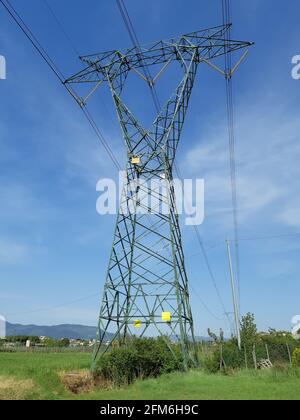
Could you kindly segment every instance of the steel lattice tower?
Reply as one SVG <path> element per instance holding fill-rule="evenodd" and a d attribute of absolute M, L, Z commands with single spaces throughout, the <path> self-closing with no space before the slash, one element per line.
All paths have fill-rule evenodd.
<path fill-rule="evenodd" d="M 67 80 L 66 85 L 78 83 L 93 85 L 86 99 L 90 97 L 103 82 L 107 82 L 110 88 L 125 142 L 128 156 L 125 181 L 115 231 L 100 313 L 97 340 L 93 356 L 94 366 L 98 358 L 110 348 L 116 340 L 120 343 L 125 342 L 130 335 L 160 335 L 166 338 L 177 339 L 181 346 L 186 367 L 191 360 L 197 364 L 193 320 L 189 299 L 189 290 L 173 183 L 173 170 L 176 153 L 184 123 L 197 71 L 199 64 L 205 63 L 218 70 L 212 60 L 232 52 L 249 47 L 252 43 L 228 40 L 226 35 L 231 25 L 225 25 L 192 33 L 165 41 L 157 42 L 147 47 L 129 49 L 124 52 L 113 51 L 80 58 L 87 67 Z M 122 93 L 129 72 L 134 72 L 151 85 L 172 63 L 178 63 L 182 71 L 183 77 L 174 94 L 162 108 L 149 131 L 144 129 L 122 100 Z M 161 66 L 158 76 L 152 80 L 147 79 L 142 72 L 145 67 Z M 103 346 L 107 332 L 114 332 L 114 337 L 108 345 Z M 86 101 L 76 97 L 77 101 L 84 107 Z M 161 319 L 164 312 L 166 319 Z"/>

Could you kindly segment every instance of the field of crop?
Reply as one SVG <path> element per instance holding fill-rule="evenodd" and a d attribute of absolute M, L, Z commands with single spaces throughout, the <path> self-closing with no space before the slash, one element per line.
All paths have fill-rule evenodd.
<path fill-rule="evenodd" d="M 137 382 L 131 386 L 118 389 L 105 389 L 100 385 L 84 390 L 79 394 L 74 394 L 67 390 L 61 379 L 63 372 L 84 372 L 89 366 L 90 354 L 68 354 L 0 353 L 0 399 L 88 399 L 92 400 L 143 399 L 155 399 L 178 400 L 185 399 L 208 400 L 228 400 L 233 399 L 268 400 L 300 400 L 300 371 L 280 371 L 276 370 L 264 372 L 246 371 L 229 375 L 212 375 L 197 371 L 193 371 L 186 374 L 173 374 L 164 376 L 160 378 Z"/>

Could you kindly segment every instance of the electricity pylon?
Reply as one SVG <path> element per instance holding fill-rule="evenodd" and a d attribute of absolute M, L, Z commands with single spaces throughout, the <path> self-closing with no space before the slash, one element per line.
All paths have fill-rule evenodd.
<path fill-rule="evenodd" d="M 93 85 L 85 99 L 75 97 L 82 107 L 101 84 L 107 82 L 111 92 L 127 149 L 127 164 L 125 181 L 113 241 L 105 285 L 93 358 L 94 368 L 99 357 L 111 348 L 115 342 L 123 343 L 132 335 L 144 336 L 157 334 L 164 337 L 172 352 L 171 340 L 176 340 L 181 346 L 185 367 L 191 362 L 197 364 L 197 355 L 195 342 L 193 318 L 189 300 L 189 290 L 173 182 L 173 170 L 176 153 L 184 123 L 196 75 L 199 65 L 205 63 L 224 74 L 212 61 L 226 54 L 249 47 L 252 43 L 225 39 L 230 28 L 229 24 L 192 33 L 165 41 L 157 42 L 147 47 L 129 49 L 124 52 L 116 51 L 81 57 L 82 62 L 86 64 L 85 68 L 65 82 L 66 86 L 77 83 Z M 158 79 L 174 62 L 180 65 L 183 77 L 174 94 L 161 109 L 150 130 L 144 129 L 122 100 L 123 89 L 129 72 L 133 72 L 152 87 Z M 150 80 L 145 69 L 160 66 L 157 76 Z M 107 332 L 113 333 L 113 338 L 107 343 Z"/>

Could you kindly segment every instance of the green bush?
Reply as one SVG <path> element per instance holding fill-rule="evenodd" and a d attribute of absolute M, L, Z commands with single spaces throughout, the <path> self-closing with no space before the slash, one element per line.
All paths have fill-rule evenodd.
<path fill-rule="evenodd" d="M 232 339 L 225 342 L 223 332 L 218 336 L 209 330 L 209 336 L 213 339 L 214 343 L 212 354 L 206 355 L 202 361 L 202 366 L 211 373 L 219 372 L 221 367 L 228 370 L 246 368 L 253 369 L 255 366 L 255 356 L 257 364 L 268 357 L 274 366 L 281 366 L 285 367 L 290 365 L 290 354 L 294 353 L 293 361 L 295 366 L 300 366 L 300 349 L 299 351 L 300 340 L 295 340 L 291 333 L 283 331 L 278 331 L 270 328 L 268 334 L 258 332 L 254 315 L 248 312 L 242 319 L 240 324 L 242 347 L 241 352 L 238 348 L 237 339 Z"/>
<path fill-rule="evenodd" d="M 223 349 L 223 358 L 225 363 L 225 367 L 231 369 L 240 369 L 245 368 L 245 358 L 244 351 L 240 351 L 237 344 L 236 340 L 231 340 L 224 344 Z"/>
<path fill-rule="evenodd" d="M 247 368 L 252 369 L 255 369 L 254 357 L 253 353 L 254 349 L 253 345 L 242 345 L 242 351 L 239 350 L 236 340 L 233 339 L 223 343 L 216 343 L 213 352 L 208 356 L 202 358 L 202 367 L 210 373 L 218 373 L 220 370 L 227 371 Z M 288 349 L 287 345 L 280 342 L 273 344 L 270 338 L 266 344 L 265 340 L 257 339 L 255 346 L 256 363 L 258 363 L 262 360 L 267 359 L 269 355 L 272 364 L 276 367 L 284 366 L 288 367 L 290 363 Z M 293 354 L 293 364 L 300 367 L 300 350 L 298 347 Z M 292 354 L 294 348 L 290 344 L 289 348 Z M 223 356 L 222 363 L 221 362 L 221 356 Z"/>
<path fill-rule="evenodd" d="M 216 373 L 220 371 L 221 367 L 225 370 L 240 369 L 245 368 L 245 359 L 244 352 L 239 350 L 236 340 L 231 340 L 222 344 L 218 344 L 212 354 L 202 360 L 202 365 L 204 369 L 210 373 Z"/>
<path fill-rule="evenodd" d="M 128 342 L 126 346 L 114 349 L 100 358 L 97 368 L 97 374 L 104 379 L 109 381 L 116 385 L 123 385 L 131 384 L 135 379 L 140 378 L 156 377 L 162 374 L 183 370 L 183 362 L 180 348 L 176 345 L 170 343 L 168 346 L 163 338 L 156 339 L 146 338 L 144 339 L 133 339 Z M 171 347 L 174 354 L 171 353 L 169 346 Z"/>
<path fill-rule="evenodd" d="M 209 373 L 215 373 L 219 372 L 220 368 L 220 352 L 214 351 L 216 352 L 214 352 L 208 356 L 204 357 L 201 361 L 201 367 L 206 371 Z"/>
<path fill-rule="evenodd" d="M 300 348 L 298 348 L 294 350 L 292 358 L 293 366 L 296 367 L 300 367 Z"/>

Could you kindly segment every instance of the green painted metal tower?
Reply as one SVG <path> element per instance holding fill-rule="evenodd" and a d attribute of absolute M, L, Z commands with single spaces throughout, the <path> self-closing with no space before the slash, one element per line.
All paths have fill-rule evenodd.
<path fill-rule="evenodd" d="M 214 60 L 229 53 L 246 48 L 252 44 L 245 42 L 228 40 L 229 24 L 192 33 L 165 41 L 156 42 L 146 47 L 128 49 L 124 52 L 116 51 L 81 57 L 82 62 L 87 65 L 84 69 L 66 81 L 66 85 L 76 84 L 93 85 L 85 100 L 76 97 L 83 108 L 87 100 L 105 81 L 109 86 L 118 116 L 127 151 L 126 175 L 118 214 L 100 312 L 97 340 L 93 356 L 93 365 L 95 368 L 98 358 L 113 346 L 114 342 L 123 343 L 132 335 L 143 336 L 163 336 L 168 344 L 175 339 L 181 345 L 185 366 L 191 362 L 197 365 L 197 355 L 195 343 L 193 318 L 189 300 L 189 290 L 173 181 L 173 171 L 176 153 L 184 123 L 197 71 L 200 64 L 207 64 L 216 69 Z M 144 129 L 122 100 L 123 89 L 130 71 L 135 74 L 151 86 L 173 65 L 178 65 L 183 77 L 172 96 L 162 108 L 150 129 Z M 159 69 L 155 78 L 150 79 L 145 71 L 145 67 Z M 107 332 L 113 333 L 113 338 L 107 343 Z"/>

